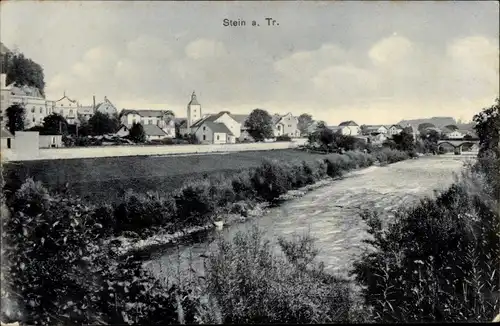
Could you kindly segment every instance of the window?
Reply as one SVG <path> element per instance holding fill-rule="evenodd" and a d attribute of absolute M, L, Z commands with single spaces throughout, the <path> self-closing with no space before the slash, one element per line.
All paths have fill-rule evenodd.
<path fill-rule="evenodd" d="M 206 129 L 205 125 L 204 127 L 203 125 L 203 131 L 207 130 Z"/>
<path fill-rule="evenodd" d="M 40 114 L 44 113 L 43 112 L 43 108 L 41 106 L 40 108 Z"/>
<path fill-rule="evenodd" d="M 133 122 L 134 125 L 136 123 L 136 119 L 133 119 L 132 123 Z"/>
<path fill-rule="evenodd" d="M 217 140 L 219 140 L 219 135 L 217 135 Z"/>
<path fill-rule="evenodd" d="M 291 127 L 291 125 L 288 125 L 288 127 Z"/>
<path fill-rule="evenodd" d="M 35 117 L 34 118 L 33 116 L 32 121 L 35 122 Z"/>
<path fill-rule="evenodd" d="M 70 116 L 71 115 L 73 115 L 73 111 L 71 108 L 69 111 Z"/>
<path fill-rule="evenodd" d="M 35 107 L 33 107 L 31 111 L 33 114 L 35 111 Z"/>
<path fill-rule="evenodd" d="M 203 135 L 203 140 L 206 140 L 206 135 Z"/>
<path fill-rule="evenodd" d="M 152 120 L 150 120 L 152 119 L 148 120 L 148 124 L 152 124 Z"/>

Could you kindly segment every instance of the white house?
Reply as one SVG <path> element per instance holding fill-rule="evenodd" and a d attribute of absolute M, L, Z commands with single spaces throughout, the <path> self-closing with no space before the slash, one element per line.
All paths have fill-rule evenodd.
<path fill-rule="evenodd" d="M 293 116 L 291 113 L 284 115 L 276 115 L 272 116 L 273 128 L 274 136 L 276 137 L 285 135 L 293 138 L 300 137 L 300 132 L 298 128 L 298 118 Z"/>
<path fill-rule="evenodd" d="M 326 127 L 332 131 L 332 132 L 337 133 L 343 135 L 350 135 L 351 131 L 347 126 L 328 126 Z"/>
<path fill-rule="evenodd" d="M 383 125 L 368 125 L 367 124 L 366 129 L 367 134 L 387 134 L 388 132 L 388 128 Z"/>
<path fill-rule="evenodd" d="M 11 149 L 12 147 L 14 136 L 6 129 L 2 127 L 1 129 L 0 127 L 0 151 L 3 149 Z"/>
<path fill-rule="evenodd" d="M 229 111 L 222 111 L 217 114 L 208 115 L 191 125 L 191 133 L 197 132 L 200 126 L 205 122 L 212 122 L 218 124 L 224 124 L 231 133 L 233 137 L 239 138 L 241 133 L 241 124 L 236 120 L 232 116 Z"/>
<path fill-rule="evenodd" d="M 403 131 L 403 128 L 399 125 L 391 125 L 388 130 L 388 134 L 389 136 L 393 136 L 399 134 Z"/>
<path fill-rule="evenodd" d="M 26 86 L 15 86 L 14 84 L 6 85 L 6 74 L 1 74 L 0 83 L 1 94 L 0 113 L 3 126 L 6 121 L 6 109 L 12 105 L 16 104 L 25 108 L 26 117 L 25 122 L 25 127 L 28 128 L 38 125 L 42 125 L 44 118 L 53 112 L 54 105 L 54 101 L 50 101 L 45 99 L 36 87 Z"/>
<path fill-rule="evenodd" d="M 383 133 L 378 133 L 369 136 L 370 142 L 371 143 L 374 145 L 380 145 L 385 141 L 388 139 L 387 135 Z"/>
<path fill-rule="evenodd" d="M 146 140 L 148 141 L 155 140 L 159 140 L 167 138 L 173 138 L 164 131 L 159 126 L 151 124 L 145 124 L 147 125 L 143 125 L 143 128 L 146 136 Z M 122 125 L 116 134 L 120 137 L 124 137 L 129 135 L 132 125 Z"/>
<path fill-rule="evenodd" d="M 349 121 L 340 122 L 339 127 L 344 127 L 346 128 L 342 128 L 342 133 L 343 135 L 345 131 L 347 134 L 347 129 L 350 132 L 346 135 L 356 136 L 360 134 L 360 128 L 358 124 L 351 120 Z"/>
<path fill-rule="evenodd" d="M 105 95 L 103 102 L 98 104 L 99 105 L 95 106 L 95 112 L 100 112 L 104 114 L 106 114 L 110 116 L 117 114 L 118 110 L 117 109 L 109 100 Z"/>
<path fill-rule="evenodd" d="M 78 110 L 81 106 L 78 101 L 70 98 L 64 93 L 62 98 L 61 98 L 55 102 L 54 108 L 53 112 L 62 115 L 66 120 L 70 124 L 79 124 L 78 115 Z"/>
<path fill-rule="evenodd" d="M 134 123 L 140 123 L 144 126 L 151 125 L 159 127 L 166 135 L 165 137 L 171 138 L 175 137 L 175 124 L 174 117 L 171 111 L 157 110 L 129 110 L 123 109 L 120 115 L 120 121 L 122 125 L 126 126 L 130 126 Z M 156 130 L 156 128 L 151 128 L 151 130 Z"/>
<path fill-rule="evenodd" d="M 203 143 L 218 144 L 235 143 L 236 138 L 230 129 L 223 123 L 217 123 L 213 122 L 208 119 L 205 119 L 195 127 L 192 129 L 198 140 Z"/>
<path fill-rule="evenodd" d="M 465 134 L 457 130 L 456 130 L 449 132 L 445 133 L 446 138 L 451 139 L 463 139 L 465 135 Z"/>

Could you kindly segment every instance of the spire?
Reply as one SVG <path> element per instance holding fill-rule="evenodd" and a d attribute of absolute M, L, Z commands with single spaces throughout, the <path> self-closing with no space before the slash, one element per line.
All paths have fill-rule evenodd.
<path fill-rule="evenodd" d="M 191 100 L 188 105 L 200 105 L 197 100 L 196 95 L 194 90 L 191 96 Z"/>

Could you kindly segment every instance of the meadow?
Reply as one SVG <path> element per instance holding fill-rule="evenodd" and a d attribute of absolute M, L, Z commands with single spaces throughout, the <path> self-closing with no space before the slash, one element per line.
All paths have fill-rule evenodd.
<path fill-rule="evenodd" d="M 198 179 L 214 172 L 223 173 L 236 172 L 245 169 L 257 167 L 266 159 L 272 160 L 289 161 L 295 160 L 312 162 L 324 155 L 308 153 L 298 150 L 271 150 L 269 151 L 235 152 L 224 154 L 161 156 L 148 156 L 93 158 L 12 162 L 4 166 L 4 174 L 7 184 L 18 186 L 28 178 L 32 178 L 36 181 L 40 181 L 48 190 L 56 192 L 65 192 L 95 203 L 114 202 L 120 201 L 128 190 L 143 193 L 150 191 L 163 193 L 172 191 L 179 188 L 187 179 Z"/>

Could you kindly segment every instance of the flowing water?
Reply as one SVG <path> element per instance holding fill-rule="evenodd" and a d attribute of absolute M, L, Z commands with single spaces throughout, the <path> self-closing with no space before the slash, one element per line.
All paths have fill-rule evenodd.
<path fill-rule="evenodd" d="M 320 250 L 318 259 L 324 262 L 328 270 L 344 274 L 350 267 L 355 258 L 360 254 L 365 246 L 361 241 L 367 237 L 365 224 L 359 216 L 362 209 L 377 209 L 388 219 L 397 207 L 411 205 L 426 196 L 433 196 L 434 192 L 446 189 L 453 181 L 453 174 L 459 172 L 468 158 L 457 156 L 440 157 L 424 157 L 417 160 L 410 160 L 397 163 L 384 167 L 372 167 L 352 173 L 341 180 L 335 181 L 324 187 L 311 191 L 302 197 L 285 202 L 278 207 L 273 208 L 264 216 L 231 226 L 221 231 L 215 231 L 196 239 L 191 239 L 165 251 L 158 257 L 148 262 L 147 266 L 159 276 L 175 275 L 180 271 L 185 271 L 190 265 L 201 274 L 203 270 L 203 260 L 200 256 L 213 249 L 213 241 L 217 233 L 230 240 L 239 231 L 246 231 L 253 225 L 257 225 L 274 244 L 279 236 L 287 237 L 297 234 L 310 233 L 316 240 L 316 246 Z"/>

